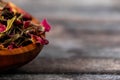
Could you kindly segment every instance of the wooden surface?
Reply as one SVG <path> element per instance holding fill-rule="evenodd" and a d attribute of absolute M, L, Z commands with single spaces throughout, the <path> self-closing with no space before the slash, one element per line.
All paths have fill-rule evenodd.
<path fill-rule="evenodd" d="M 53 26 L 51 32 L 47 34 L 47 37 L 50 42 L 50 44 L 44 47 L 42 51 L 38 56 L 38 57 L 28 64 L 22 67 L 17 70 L 13 70 L 0 75 L 0 79 L 11 80 L 11 79 L 30 80 L 119 80 L 120 78 L 119 73 L 120 75 L 120 15 L 118 2 L 114 2 L 113 0 L 108 0 L 108 2 L 103 3 L 102 0 L 101 0 L 101 2 L 90 3 L 93 4 L 98 4 L 96 5 L 85 4 L 81 6 L 79 2 L 75 3 L 75 2 L 72 3 L 73 0 L 67 4 L 66 1 L 63 5 L 63 1 L 64 0 L 51 2 L 47 0 L 38 0 L 34 1 L 30 0 L 28 4 L 28 0 L 27 0 L 23 3 L 21 2 L 25 0 L 21 0 L 17 1 L 13 0 L 12 1 L 26 10 L 35 16 L 40 20 L 44 18 L 45 17 L 47 17 L 49 21 L 52 25 Z"/>
<path fill-rule="evenodd" d="M 69 75 L 65 74 L 45 74 L 47 75 L 43 74 L 28 74 L 20 75 L 16 74 L 14 75 L 5 75 L 7 76 L 2 75 L 0 76 L 0 80 L 119 80 L 120 78 L 120 76 L 118 75 L 104 75 L 106 74 L 102 75 L 98 75 L 100 74 L 95 75 L 93 74 L 94 75 L 88 74 L 80 74 L 82 75 L 78 74 Z"/>

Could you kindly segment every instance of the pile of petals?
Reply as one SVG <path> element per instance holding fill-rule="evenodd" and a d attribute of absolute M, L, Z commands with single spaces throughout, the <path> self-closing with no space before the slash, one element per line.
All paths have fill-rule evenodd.
<path fill-rule="evenodd" d="M 51 27 L 50 26 L 45 18 L 44 20 L 40 22 L 42 23 L 37 24 L 33 22 L 32 21 L 32 16 L 27 13 L 23 11 L 20 12 L 20 13 L 15 10 L 14 7 L 13 7 L 8 4 L 6 5 L 2 8 L 0 8 L 0 50 L 5 49 L 12 49 L 21 47 L 26 46 L 32 43 L 37 44 L 44 45 L 48 44 L 48 40 L 46 40 L 44 34 L 46 33 L 44 32 L 49 32 Z"/>

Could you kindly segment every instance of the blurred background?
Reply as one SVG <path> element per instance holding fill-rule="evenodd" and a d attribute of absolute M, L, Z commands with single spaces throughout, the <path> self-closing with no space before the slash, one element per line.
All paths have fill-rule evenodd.
<path fill-rule="evenodd" d="M 31 69 L 27 71 L 40 71 L 36 68 L 39 68 L 42 61 L 45 68 L 43 69 L 47 69 L 48 68 L 44 65 L 49 63 L 49 66 L 54 67 L 58 67 L 58 65 L 54 65 L 58 59 L 61 60 L 67 59 L 69 61 L 65 63 L 69 65 L 69 62 L 71 62 L 76 59 L 86 58 L 99 58 L 103 59 L 110 58 L 120 58 L 120 0 L 9 0 L 7 1 L 11 1 L 31 14 L 41 21 L 42 19 L 47 18 L 49 22 L 52 26 L 52 30 L 48 33 L 46 34 L 49 41 L 49 45 L 45 46 L 41 53 L 33 62 L 25 66 L 22 70 L 29 69 Z M 71 67 L 73 64 L 77 66 L 79 65 L 79 61 L 78 64 L 71 63 Z M 48 60 L 51 59 L 52 63 Z M 29 65 L 33 65 L 32 67 L 28 66 Z M 63 65 L 60 69 L 64 68 Z M 53 68 L 53 71 L 55 71 L 55 68 Z M 60 68 L 56 68 L 57 71 Z M 62 64 L 62 63 L 63 62 L 59 63 Z M 64 60 L 63 63 L 65 62 Z"/>

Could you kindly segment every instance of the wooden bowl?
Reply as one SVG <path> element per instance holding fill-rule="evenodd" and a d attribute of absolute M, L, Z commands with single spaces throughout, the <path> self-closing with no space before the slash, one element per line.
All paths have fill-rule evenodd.
<path fill-rule="evenodd" d="M 43 47 L 43 46 L 36 45 L 34 44 L 30 44 L 30 45 L 20 48 L 18 48 L 11 50 L 0 51 L 0 72 L 3 71 L 9 70 L 12 69 L 17 68 L 24 65 L 34 59 L 40 52 Z"/>
<path fill-rule="evenodd" d="M 8 70 L 17 68 L 24 65 L 34 59 L 40 52 L 43 47 L 43 45 L 29 44 L 31 45 L 24 46 L 26 47 L 16 48 L 12 50 L 0 50 L 0 72 Z M 23 10 L 19 8 L 14 5 L 15 4 L 9 3 L 10 5 L 15 7 L 15 10 L 16 8 L 18 12 L 21 12 Z M 34 18 L 31 20 L 35 23 L 38 23 L 38 21 Z"/>

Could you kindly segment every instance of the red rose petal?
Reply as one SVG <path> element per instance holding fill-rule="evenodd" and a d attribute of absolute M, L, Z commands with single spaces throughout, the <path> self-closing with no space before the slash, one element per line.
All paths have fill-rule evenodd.
<path fill-rule="evenodd" d="M 24 21 L 25 20 L 31 20 L 32 19 L 31 15 L 25 14 L 23 16 Z"/>
<path fill-rule="evenodd" d="M 49 32 L 51 28 L 50 24 L 48 23 L 46 19 L 44 19 L 41 23 L 41 25 L 45 28 L 45 32 Z"/>
<path fill-rule="evenodd" d="M 24 21 L 23 25 L 24 23 L 24 27 L 25 29 L 29 27 L 31 21 Z"/>
<path fill-rule="evenodd" d="M 2 32 L 6 30 L 6 26 L 2 24 L 0 24 L 0 32 Z"/>

